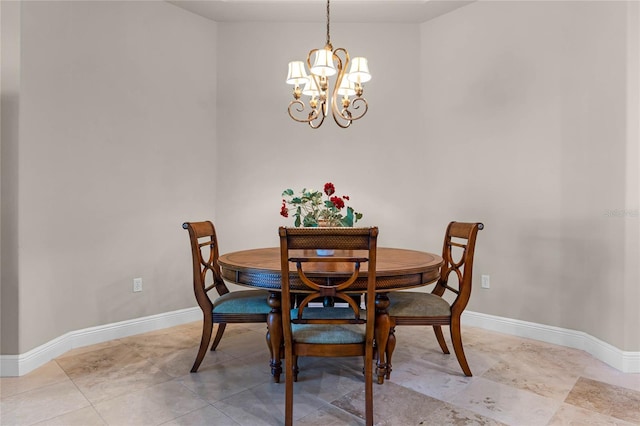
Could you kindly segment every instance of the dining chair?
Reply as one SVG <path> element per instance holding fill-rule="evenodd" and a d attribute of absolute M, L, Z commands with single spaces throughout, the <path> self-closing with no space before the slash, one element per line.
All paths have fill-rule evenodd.
<path fill-rule="evenodd" d="M 247 290 L 230 292 L 222 278 L 218 262 L 219 251 L 215 228 L 212 222 L 208 221 L 201 222 L 189 222 L 183 223 L 182 227 L 189 232 L 191 246 L 193 273 L 193 287 L 196 300 L 203 312 L 203 326 L 200 347 L 195 361 L 191 369 L 192 374 L 197 371 L 206 353 L 212 334 L 214 324 L 218 324 L 216 334 L 210 349 L 213 352 L 219 344 L 228 323 L 266 323 L 267 314 L 272 310 L 267 304 L 268 292 L 261 290 Z M 212 300 L 208 293 L 215 288 L 218 297 Z"/>
<path fill-rule="evenodd" d="M 431 293 L 408 291 L 391 292 L 388 296 L 390 302 L 388 310 L 391 320 L 390 342 L 387 346 L 387 359 L 388 363 L 387 380 L 390 376 L 392 355 L 395 344 L 395 326 L 402 325 L 411 325 L 432 326 L 441 349 L 446 354 L 450 353 L 446 344 L 441 327 L 449 325 L 452 344 L 459 364 L 466 376 L 473 376 L 464 353 L 461 335 L 460 318 L 470 298 L 472 283 L 472 272 L 477 232 L 485 227 L 482 223 L 472 223 L 450 222 L 446 230 L 442 253 L 444 263 L 441 269 L 441 275 Z M 447 299 L 449 293 L 454 300 L 450 303 Z"/>
<path fill-rule="evenodd" d="M 362 228 L 339 227 L 319 228 L 295 228 L 279 227 L 282 286 L 282 320 L 284 343 L 285 373 L 285 424 L 291 426 L 293 417 L 293 387 L 298 378 L 297 360 L 299 356 L 335 357 L 364 356 L 365 404 L 365 419 L 367 425 L 373 425 L 373 373 L 377 237 L 378 227 Z M 348 307 L 314 307 L 309 305 L 314 299 L 326 297 L 348 304 Z M 335 272 L 334 277 L 321 279 L 306 271 L 305 265 L 312 263 L 314 269 Z M 362 309 L 353 296 L 366 291 L 366 309 Z M 306 297 L 294 307 L 291 286 L 298 293 L 305 293 Z M 316 249 L 335 249 L 335 254 L 330 256 L 317 256 Z"/>

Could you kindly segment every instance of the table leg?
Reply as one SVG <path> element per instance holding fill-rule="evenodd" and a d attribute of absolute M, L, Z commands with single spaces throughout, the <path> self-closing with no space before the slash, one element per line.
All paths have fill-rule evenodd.
<path fill-rule="evenodd" d="M 386 375 L 386 379 L 390 379 L 390 374 L 392 370 L 392 355 L 395 349 L 396 343 L 395 331 L 395 327 L 392 323 L 390 330 L 387 344 L 386 349 L 386 358 L 387 364 Z"/>
<path fill-rule="evenodd" d="M 281 296 L 279 292 L 271 292 L 268 300 L 268 304 L 271 308 L 271 312 L 267 316 L 267 325 L 268 329 L 267 336 L 267 342 L 270 352 L 271 357 L 270 364 L 272 377 L 275 383 L 279 383 L 282 371 L 281 358 L 281 349 L 283 344 L 281 306 Z"/>
<path fill-rule="evenodd" d="M 375 308 L 376 308 L 375 331 L 375 336 L 377 351 L 377 366 L 376 371 L 378 384 L 383 384 L 385 378 L 388 374 L 388 366 L 385 358 L 387 353 L 387 347 L 391 325 L 391 321 L 387 309 L 390 303 L 386 293 L 376 293 Z"/>

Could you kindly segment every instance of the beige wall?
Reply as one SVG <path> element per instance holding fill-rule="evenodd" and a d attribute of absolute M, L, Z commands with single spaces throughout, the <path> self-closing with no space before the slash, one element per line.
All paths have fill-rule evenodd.
<path fill-rule="evenodd" d="M 19 297 L 5 297 L 4 289 L 16 287 L 13 275 L 3 282 L 2 312 L 19 308 L 19 319 L 3 329 L 2 354 L 23 353 L 67 332 L 193 306 L 187 233 L 181 227 L 182 221 L 214 216 L 215 203 L 216 123 L 216 24 L 164 2 L 22 2 L 19 112 L 18 178 L 7 183 L 9 196 L 17 193 L 17 205 L 5 205 L 3 189 L 3 231 L 17 232 L 17 255 L 14 246 L 6 247 L 3 233 L 3 256 L 17 257 Z M 132 279 L 143 277 L 144 292 L 132 294 Z M 17 220 L 11 213 L 5 216 L 5 208 L 19 210 Z"/>
<path fill-rule="evenodd" d="M 15 224 L 18 218 L 18 190 L 17 186 L 18 168 L 17 162 L 19 133 L 20 50 L 20 4 L 16 2 L 0 2 L 0 50 L 1 54 L 0 83 L 1 90 L 0 109 L 0 183 L 0 243 L 0 354 L 16 353 L 18 346 L 19 298 L 17 250 L 18 242 L 18 233 Z M 11 351 L 5 353 L 5 348 Z"/>
<path fill-rule="evenodd" d="M 286 114 L 291 88 L 284 83 L 287 63 L 324 44 L 324 24 L 212 23 L 163 2 L 29 2 L 22 5 L 20 119 L 17 182 L 7 183 L 7 171 L 2 167 L 3 354 L 23 353 L 69 331 L 193 306 L 186 236 L 179 226 L 183 220 L 215 219 L 223 251 L 277 244 L 276 226 L 291 223 L 278 215 L 283 188 L 319 187 L 330 180 L 366 215 L 361 224 L 381 226 L 380 244 L 438 251 L 448 220 L 480 220 L 487 224 L 478 241 L 475 275 L 491 274 L 492 288 L 484 291 L 476 284 L 470 310 L 583 331 L 626 351 L 640 351 L 638 313 L 638 217 L 606 217 L 606 211 L 638 208 L 637 99 L 626 95 L 637 84 L 630 73 L 638 69 L 638 54 L 630 41 L 638 32 L 638 21 L 630 18 L 633 6 L 615 2 L 479 2 L 424 24 L 332 24 L 332 43 L 369 58 L 374 78 L 364 90 L 371 108 L 367 116 L 345 132 L 329 122 L 316 131 L 291 121 Z M 10 256 L 19 256 L 15 283 L 5 281 L 6 246 Z M 18 312 L 12 305 L 19 304 L 19 325 L 11 325 L 5 338 L 4 312 Z M 131 294 L 131 280 L 142 275 L 145 291 Z M 5 203 L 6 188 L 18 198 L 18 207 Z M 7 228 L 16 235 L 17 250 L 5 236 Z M 5 297 L 5 288 L 19 288 L 20 296 Z"/>
<path fill-rule="evenodd" d="M 626 351 L 637 351 L 640 347 L 638 311 L 637 268 L 638 248 L 637 217 L 610 215 L 610 211 L 638 211 L 637 199 L 627 197 L 627 188 L 637 188 L 638 157 L 627 158 L 627 151 L 637 149 L 638 140 L 627 134 L 627 121 L 639 119 L 628 112 L 638 101 L 629 101 L 626 95 L 635 76 L 627 78 L 628 67 L 638 58 L 626 41 L 639 33 L 637 24 L 629 25 L 627 4 L 614 2 L 478 2 L 423 24 L 369 25 L 332 24 L 333 47 L 346 46 L 352 55 L 367 55 L 374 78 L 364 92 L 370 104 L 370 114 L 345 132 L 329 122 L 316 131 L 290 120 L 284 111 L 291 97 L 284 81 L 287 61 L 302 57 L 310 48 L 323 46 L 323 25 L 263 24 L 221 24 L 219 52 L 226 66 L 219 68 L 219 151 L 224 161 L 219 165 L 217 221 L 226 250 L 277 244 L 276 226 L 292 222 L 279 218 L 279 193 L 285 188 L 319 187 L 326 181 L 334 181 L 339 191 L 352 195 L 352 204 L 366 214 L 362 224 L 381 226 L 381 244 L 439 251 L 445 226 L 451 220 L 479 220 L 487 226 L 478 239 L 474 294 L 469 308 L 473 311 L 585 332 Z M 478 284 L 481 273 L 491 275 L 492 289 L 483 291 Z M 253 75 L 253 66 L 261 67 L 260 80 Z"/>
<path fill-rule="evenodd" d="M 333 181 L 339 193 L 352 196 L 351 203 L 356 209 L 365 212 L 364 225 L 381 224 L 380 244 L 422 246 L 424 242 L 416 238 L 414 228 L 424 217 L 414 208 L 416 197 L 424 197 L 412 178 L 423 166 L 424 159 L 415 158 L 415 151 L 423 145 L 419 133 L 418 97 L 419 93 L 419 30 L 418 24 L 331 24 L 331 41 L 335 47 L 346 47 L 352 56 L 367 56 L 374 78 L 365 87 L 364 95 L 370 105 L 369 114 L 346 130 L 341 129 L 329 118 L 316 130 L 290 119 L 287 113 L 292 87 L 284 83 L 289 60 L 305 60 L 307 52 L 313 47 L 324 47 L 324 24 L 243 23 L 239 24 L 219 24 L 220 61 L 227 65 L 219 68 L 219 122 L 218 133 L 220 154 L 218 196 L 221 201 L 216 212 L 222 241 L 229 250 L 258 246 L 278 245 L 277 226 L 292 223 L 279 216 L 281 194 L 284 189 L 320 188 L 326 181 Z M 253 66 L 260 66 L 259 79 L 253 73 Z M 404 86 L 401 76 L 412 83 Z M 444 222 L 432 225 L 444 229 Z"/>
<path fill-rule="evenodd" d="M 424 101 L 423 132 L 435 156 L 453 160 L 432 165 L 427 176 L 430 180 L 447 177 L 444 185 L 432 190 L 444 208 L 430 209 L 434 218 L 479 216 L 488 226 L 479 238 L 477 273 L 491 274 L 492 290 L 477 290 L 468 309 L 499 316 L 583 331 L 624 350 L 640 349 L 638 297 L 638 138 L 626 131 L 627 125 L 638 127 L 637 111 L 638 51 L 626 42 L 639 37 L 637 22 L 630 26 L 628 5 L 623 2 L 478 2 L 423 25 L 421 31 L 423 83 L 421 97 Z M 635 102 L 627 97 L 635 92 Z"/>
<path fill-rule="evenodd" d="M 637 213 L 640 206 L 640 2 L 627 2 L 627 9 L 627 138 L 626 151 L 626 210 Z M 625 219 L 625 253 L 624 308 L 625 339 L 626 347 L 639 348 L 640 311 L 638 307 L 640 300 L 640 239 L 640 217 L 633 220 Z"/>

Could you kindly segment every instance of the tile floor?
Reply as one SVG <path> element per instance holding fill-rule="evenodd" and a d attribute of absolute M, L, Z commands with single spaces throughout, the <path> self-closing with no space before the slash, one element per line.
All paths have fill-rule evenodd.
<path fill-rule="evenodd" d="M 272 383 L 269 371 L 264 325 L 230 325 L 217 351 L 208 353 L 198 373 L 189 373 L 200 339 L 200 323 L 192 323 L 73 350 L 23 377 L 0 379 L 0 425 L 11 425 L 279 425 L 283 423 L 284 385 Z M 398 327 L 392 378 L 383 385 L 374 385 L 375 423 L 382 425 L 640 425 L 640 375 L 621 373 L 581 351 L 469 327 L 463 329 L 465 349 L 474 377 L 463 376 L 454 355 L 442 355 L 430 327 Z M 360 358 L 331 359 L 301 358 L 301 372 L 296 386 L 294 416 L 297 425 L 361 425 L 364 402 Z"/>

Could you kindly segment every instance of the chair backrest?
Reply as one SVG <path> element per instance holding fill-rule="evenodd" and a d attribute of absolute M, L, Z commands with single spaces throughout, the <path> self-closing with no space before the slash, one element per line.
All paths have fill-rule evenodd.
<path fill-rule="evenodd" d="M 282 313 L 285 341 L 290 341 L 291 335 L 290 324 L 355 324 L 367 322 L 367 343 L 372 344 L 375 308 L 376 262 L 378 228 L 353 228 L 345 227 L 323 228 L 294 228 L 280 227 L 279 232 L 280 238 L 282 281 Z M 304 312 L 310 302 L 321 297 L 332 297 L 337 300 L 348 303 L 353 313 L 337 318 L 306 318 Z M 352 286 L 361 276 L 365 264 L 367 276 L 366 299 L 367 309 L 365 318 L 361 318 L 361 311 L 355 292 Z M 296 318 L 291 318 L 292 299 L 290 287 L 294 283 L 297 293 L 301 287 L 306 295 L 303 300 L 298 302 Z M 336 278 L 316 278 L 310 269 L 330 271 Z M 335 256 L 317 256 L 315 249 L 336 249 Z"/>
<path fill-rule="evenodd" d="M 441 276 L 432 293 L 442 297 L 446 290 L 451 291 L 456 294 L 455 299 L 451 305 L 452 315 L 461 314 L 468 302 L 471 293 L 473 262 L 477 232 L 485 227 L 482 223 L 473 223 L 451 222 L 448 226 L 445 235 L 443 246 L 442 255 L 444 263 L 441 269 Z M 457 282 L 457 286 L 451 281 L 452 273 Z"/>
<path fill-rule="evenodd" d="M 211 290 L 215 288 L 219 296 L 229 292 L 221 276 L 220 268 L 217 262 L 219 254 L 218 245 L 215 228 L 212 222 L 208 221 L 202 222 L 186 222 L 181 226 L 189 231 L 192 257 L 194 293 L 197 301 L 201 308 L 212 309 L 212 303 L 207 294 Z"/>

